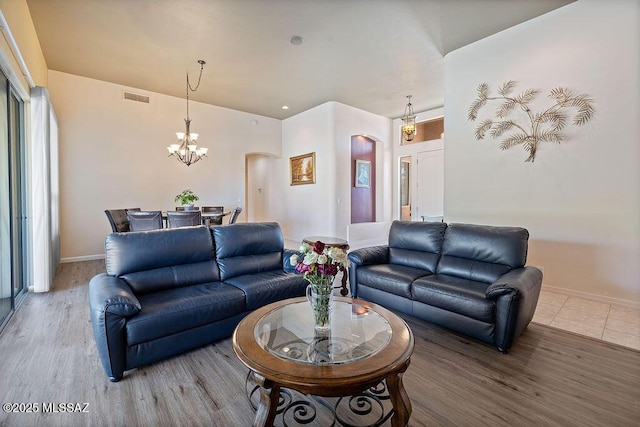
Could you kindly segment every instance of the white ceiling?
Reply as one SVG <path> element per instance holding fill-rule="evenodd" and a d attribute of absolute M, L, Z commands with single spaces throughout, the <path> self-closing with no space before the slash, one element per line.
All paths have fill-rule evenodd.
<path fill-rule="evenodd" d="M 407 95 L 411 94 L 416 112 L 443 106 L 444 55 L 458 48 L 567 4 L 574 0 L 27 0 L 32 17 L 49 69 L 184 98 L 186 91 L 186 72 L 192 82 L 197 79 L 200 58 L 207 62 L 199 89 L 190 99 L 256 114 L 283 119 L 328 101 L 336 101 L 380 115 L 395 118 L 403 114 Z M 293 45 L 288 41 L 293 34 L 303 37 L 302 45 Z"/>

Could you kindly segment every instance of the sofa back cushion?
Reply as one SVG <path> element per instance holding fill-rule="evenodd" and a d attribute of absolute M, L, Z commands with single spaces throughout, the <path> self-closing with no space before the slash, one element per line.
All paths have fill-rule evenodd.
<path fill-rule="evenodd" d="M 448 224 L 439 222 L 426 222 L 394 221 L 391 226 L 389 236 L 389 263 L 422 269 L 434 273 L 441 253 L 444 235 Z"/>
<path fill-rule="evenodd" d="M 219 270 L 215 260 L 212 236 L 208 228 L 203 226 L 137 232 L 114 233 L 107 236 L 105 244 L 107 274 L 126 280 L 136 294 L 143 294 L 171 288 L 220 280 Z"/>
<path fill-rule="evenodd" d="M 513 269 L 523 267 L 526 262 L 529 232 L 525 229 L 518 227 L 504 227 L 466 224 L 450 224 L 445 231 L 442 255 L 437 268 L 437 273 L 488 283 L 492 283 L 505 273 Z"/>
<path fill-rule="evenodd" d="M 212 228 L 216 249 L 216 255 L 222 281 L 233 277 L 275 270 L 283 270 L 282 256 L 284 248 L 284 239 L 279 225 L 273 221 L 269 223 L 240 223 Z"/>

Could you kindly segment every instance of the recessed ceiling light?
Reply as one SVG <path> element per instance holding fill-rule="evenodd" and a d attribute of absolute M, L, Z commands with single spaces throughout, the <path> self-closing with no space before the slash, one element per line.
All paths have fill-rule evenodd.
<path fill-rule="evenodd" d="M 283 105 L 282 108 L 283 110 L 287 110 L 290 108 L 286 105 Z"/>
<path fill-rule="evenodd" d="M 293 45 L 299 45 L 303 43 L 303 38 L 300 36 L 296 35 L 289 37 L 289 42 Z"/>

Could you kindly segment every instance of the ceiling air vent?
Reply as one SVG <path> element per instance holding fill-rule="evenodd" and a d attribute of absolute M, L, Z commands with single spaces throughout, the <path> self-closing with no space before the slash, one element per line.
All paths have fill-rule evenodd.
<path fill-rule="evenodd" d="M 129 100 L 146 103 L 149 103 L 149 96 L 141 95 L 125 91 L 124 93 L 123 91 L 123 96 L 125 100 Z"/>

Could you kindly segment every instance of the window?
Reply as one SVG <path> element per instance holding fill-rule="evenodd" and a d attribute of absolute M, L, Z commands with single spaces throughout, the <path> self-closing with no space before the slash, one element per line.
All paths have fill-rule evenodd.
<path fill-rule="evenodd" d="M 19 298 L 25 295 L 27 279 L 27 251 L 26 198 L 24 185 L 25 179 L 24 161 L 25 157 L 24 132 L 24 105 L 22 101 L 12 89 L 7 77 L 0 70 L 0 327 L 6 320 L 15 308 L 16 302 Z"/>

